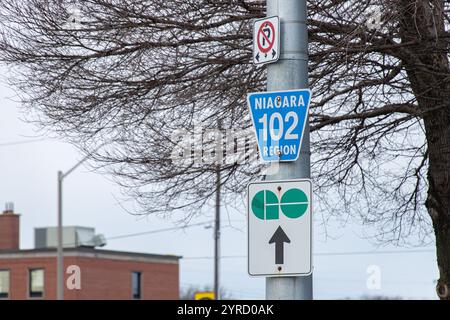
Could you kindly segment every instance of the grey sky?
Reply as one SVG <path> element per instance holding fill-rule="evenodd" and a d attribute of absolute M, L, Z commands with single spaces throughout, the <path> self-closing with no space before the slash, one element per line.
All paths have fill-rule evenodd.
<path fill-rule="evenodd" d="M 316 223 L 315 231 L 314 252 L 320 254 L 314 257 L 315 299 L 330 299 L 350 297 L 355 298 L 365 295 L 401 296 L 405 298 L 435 299 L 434 281 L 437 277 L 436 258 L 432 248 L 419 248 L 432 251 L 420 253 L 332 255 L 321 255 L 325 253 L 353 252 L 379 250 L 418 250 L 392 247 L 376 248 L 360 236 L 363 232 L 357 224 L 351 223 L 344 227 L 329 226 L 328 234 L 335 237 L 326 239 L 323 227 Z M 10 100 L 14 93 L 1 81 L 0 88 L 0 203 L 13 201 L 17 212 L 21 213 L 21 248 L 33 248 L 33 228 L 56 225 L 56 170 L 67 170 L 82 157 L 72 146 L 50 139 L 39 142 L 3 147 L 4 143 L 36 139 L 35 126 L 20 120 L 19 104 Z M 117 202 L 122 196 L 119 188 L 106 176 L 89 171 L 86 167 L 81 167 L 64 181 L 64 225 L 92 226 L 108 237 L 174 227 L 174 222 L 150 216 L 137 218 L 127 213 Z M 186 258 L 181 261 L 181 286 L 197 285 L 202 286 L 212 284 L 213 259 L 190 259 L 194 257 L 211 257 L 213 253 L 212 229 L 200 226 L 183 230 L 158 233 L 109 241 L 106 249 L 182 255 Z M 264 279 L 248 277 L 246 270 L 246 223 L 244 212 L 231 211 L 229 215 L 232 223 L 228 223 L 228 216 L 223 214 L 224 228 L 222 234 L 222 254 L 229 257 L 222 260 L 221 271 L 222 284 L 235 298 L 264 299 Z M 368 277 L 367 270 L 369 265 L 378 265 L 381 269 L 381 290 L 367 290 L 366 283 Z M 212 220 L 212 213 L 191 223 L 195 223 Z"/>

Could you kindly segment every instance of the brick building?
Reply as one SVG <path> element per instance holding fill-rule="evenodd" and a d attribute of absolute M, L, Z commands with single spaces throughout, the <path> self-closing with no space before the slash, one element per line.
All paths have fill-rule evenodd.
<path fill-rule="evenodd" d="M 142 299 L 179 299 L 179 257 L 171 255 L 161 255 L 103 250 L 97 248 L 89 242 L 88 232 L 90 228 L 72 228 L 73 232 L 66 233 L 75 235 L 75 241 L 65 246 L 64 250 L 65 280 L 70 284 L 65 286 L 64 298 L 68 300 L 80 299 L 84 300 L 99 299 L 115 300 Z M 10 207 L 0 215 L 0 299 L 24 300 L 29 299 L 56 299 L 56 249 L 52 246 L 54 242 L 51 230 L 36 229 L 35 234 L 36 249 L 26 250 L 19 250 L 19 239 L 20 215 L 14 213 Z M 80 288 L 69 285 L 73 282 L 72 275 L 76 275 Z"/>

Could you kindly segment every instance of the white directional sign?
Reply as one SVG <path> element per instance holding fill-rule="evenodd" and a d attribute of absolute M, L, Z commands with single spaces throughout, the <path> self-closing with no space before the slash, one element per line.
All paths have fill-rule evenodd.
<path fill-rule="evenodd" d="M 280 26 L 279 17 L 276 16 L 272 17 L 255 20 L 254 25 L 253 48 L 253 61 L 255 65 L 271 63 L 275 62 L 279 59 L 280 55 Z"/>
<path fill-rule="evenodd" d="M 255 183 L 251 183 L 248 188 L 248 271 L 251 276 L 291 276 L 308 275 L 312 273 L 312 184 L 310 180 L 301 179 L 299 180 L 277 181 L 266 181 Z"/>

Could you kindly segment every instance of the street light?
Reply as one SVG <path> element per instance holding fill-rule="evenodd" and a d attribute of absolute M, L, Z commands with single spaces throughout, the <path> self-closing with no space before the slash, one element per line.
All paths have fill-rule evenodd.
<path fill-rule="evenodd" d="M 58 171 L 58 178 L 57 176 L 58 184 L 58 215 L 57 238 L 57 300 L 64 300 L 64 268 L 63 245 L 63 225 L 62 190 L 62 186 L 63 180 L 80 166 L 89 158 L 91 154 L 89 154 L 82 159 L 75 165 L 69 170 L 65 173 Z"/>

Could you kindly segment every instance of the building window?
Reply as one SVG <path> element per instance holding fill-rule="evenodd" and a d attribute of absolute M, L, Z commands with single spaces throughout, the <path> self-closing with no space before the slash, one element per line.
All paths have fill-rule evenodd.
<path fill-rule="evenodd" d="M 29 270 L 29 297 L 34 298 L 40 298 L 44 296 L 44 270 L 42 269 L 33 269 Z"/>
<path fill-rule="evenodd" d="M 132 289 L 133 299 L 141 299 L 141 272 L 132 272 Z"/>
<path fill-rule="evenodd" d="M 0 299 L 5 299 L 9 298 L 10 284 L 10 271 L 8 270 L 0 270 Z"/>

